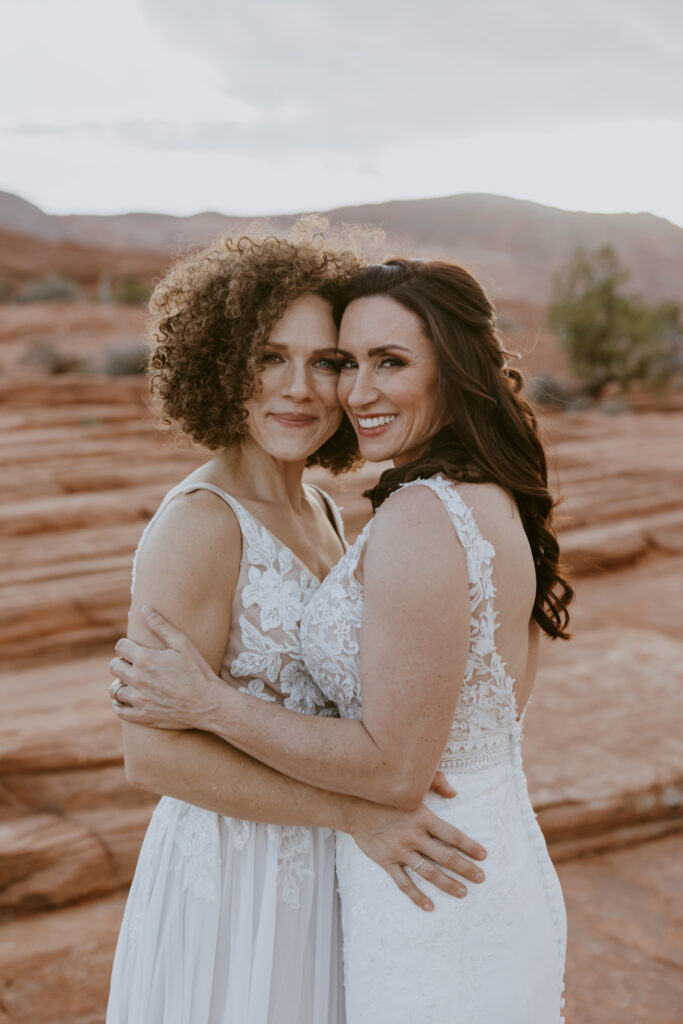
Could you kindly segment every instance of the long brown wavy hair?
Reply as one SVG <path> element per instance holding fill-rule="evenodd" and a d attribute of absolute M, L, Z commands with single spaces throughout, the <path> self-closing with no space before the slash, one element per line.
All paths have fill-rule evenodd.
<path fill-rule="evenodd" d="M 352 278 L 334 307 L 338 325 L 347 305 L 355 299 L 379 295 L 390 297 L 417 316 L 434 347 L 439 366 L 439 389 L 448 422 L 431 440 L 424 453 L 408 465 L 387 470 L 368 494 L 375 509 L 404 482 L 441 474 L 458 482 L 493 482 L 513 494 L 532 551 L 536 573 L 536 595 L 532 616 L 549 637 L 568 639 L 569 605 L 574 595 L 559 560 L 559 548 L 552 522 L 556 502 L 549 490 L 547 464 L 534 409 L 522 396 L 523 378 L 519 371 L 508 366 L 509 353 L 505 351 L 495 328 L 494 307 L 481 286 L 465 268 L 447 262 L 394 259 L 365 268 Z"/>

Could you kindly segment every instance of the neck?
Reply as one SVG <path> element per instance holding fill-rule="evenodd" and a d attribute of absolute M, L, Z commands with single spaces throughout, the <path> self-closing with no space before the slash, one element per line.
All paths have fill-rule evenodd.
<path fill-rule="evenodd" d="M 239 443 L 221 452 L 213 461 L 217 471 L 221 476 L 230 481 L 230 485 L 250 500 L 290 507 L 297 512 L 301 510 L 305 498 L 302 483 L 305 460 L 293 462 L 279 460 L 270 455 L 250 437 L 246 437 Z"/>
<path fill-rule="evenodd" d="M 453 438 L 452 424 L 448 423 L 443 425 L 420 446 L 400 453 L 393 458 L 393 463 L 396 468 L 401 468 L 423 457 L 429 452 L 440 445 L 452 442 Z"/>

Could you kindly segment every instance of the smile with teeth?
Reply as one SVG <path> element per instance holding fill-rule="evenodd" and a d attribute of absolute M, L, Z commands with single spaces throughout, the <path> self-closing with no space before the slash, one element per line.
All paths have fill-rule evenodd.
<path fill-rule="evenodd" d="M 363 429 L 370 429 L 389 424 L 395 419 L 397 414 L 390 415 L 387 415 L 371 417 L 358 417 L 359 426 Z"/>

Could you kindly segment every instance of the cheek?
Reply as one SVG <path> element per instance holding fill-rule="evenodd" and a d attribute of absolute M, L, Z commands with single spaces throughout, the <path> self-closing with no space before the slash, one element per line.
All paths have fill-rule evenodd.
<path fill-rule="evenodd" d="M 337 382 L 338 378 L 335 376 L 331 376 L 318 384 L 316 389 L 319 396 L 328 410 L 332 412 L 338 410 L 341 412 L 339 403 L 339 399 L 337 389 Z"/>
<path fill-rule="evenodd" d="M 397 400 L 402 402 L 416 415 L 418 419 L 427 421 L 433 418 L 437 403 L 438 387 L 438 374 L 430 372 L 423 372 L 418 374 L 410 380 L 401 381 L 400 393 L 396 395 Z"/>
<path fill-rule="evenodd" d="M 337 378 L 336 389 L 337 400 L 348 414 L 349 411 L 348 406 L 348 398 L 352 388 L 352 380 L 347 377 L 349 376 L 341 375 Z"/>

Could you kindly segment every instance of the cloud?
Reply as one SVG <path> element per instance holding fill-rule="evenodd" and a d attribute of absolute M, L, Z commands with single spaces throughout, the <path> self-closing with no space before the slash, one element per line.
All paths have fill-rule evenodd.
<path fill-rule="evenodd" d="M 249 114 L 244 121 L 198 125 L 194 141 L 201 146 L 268 148 L 277 152 L 301 146 L 311 151 L 361 149 L 368 154 L 406 141 L 449 139 L 510 129 L 545 129 L 578 122 L 622 119 L 683 117 L 683 73 L 677 41 L 683 32 L 683 7 L 674 0 L 575 0 L 572 4 L 543 0 L 479 0 L 475 3 L 457 3 L 452 0 L 347 0 L 342 4 L 334 0 L 252 0 L 248 3 L 220 0 L 142 0 L 144 14 L 175 44 L 210 62 L 226 95 L 241 102 Z M 168 123 L 158 127 L 157 137 L 174 146 L 188 129 Z"/>
<path fill-rule="evenodd" d="M 307 155 L 367 168 L 392 151 L 455 141 L 504 132 L 528 133 L 603 122 L 683 119 L 683 69 L 677 41 L 683 33 L 683 6 L 675 0 L 520 0 L 479 0 L 475 3 L 434 0 L 296 0 L 138 0 L 150 43 L 159 43 L 155 71 L 156 95 L 163 95 L 166 74 L 167 110 L 141 108 L 139 117 L 129 107 L 122 118 L 111 111 L 97 122 L 88 110 L 72 120 L 24 121 L 13 129 L 21 135 L 73 137 L 161 152 L 222 153 L 242 157 L 278 158 Z M 203 104 L 188 67 L 208 68 L 212 91 Z"/>

